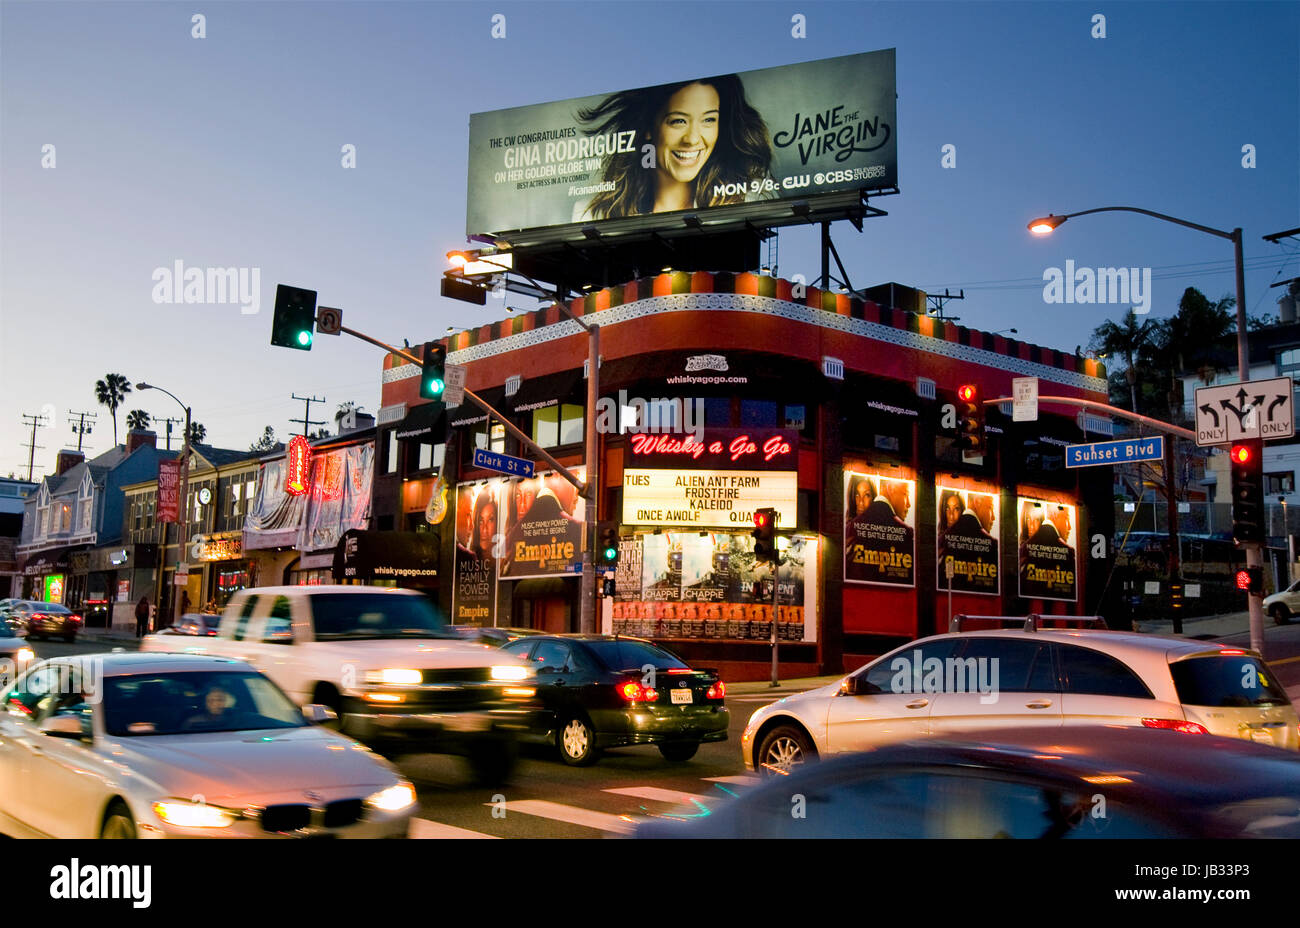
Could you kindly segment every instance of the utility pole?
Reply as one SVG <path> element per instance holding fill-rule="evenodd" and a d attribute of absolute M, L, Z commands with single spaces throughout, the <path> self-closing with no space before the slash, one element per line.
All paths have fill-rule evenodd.
<path fill-rule="evenodd" d="M 72 432 L 78 436 L 78 442 L 77 451 L 82 453 L 82 448 L 83 436 L 91 432 L 94 425 L 87 425 L 85 420 L 88 418 L 94 420 L 97 414 L 89 412 L 74 413 L 70 412 L 68 416 L 68 420 L 72 427 Z"/>
<path fill-rule="evenodd" d="M 185 420 L 179 418 L 169 417 L 162 419 L 154 417 L 155 422 L 163 421 L 166 425 L 166 450 L 170 452 L 170 443 L 172 439 L 173 424 L 179 424 Z"/>
<path fill-rule="evenodd" d="M 30 425 L 32 432 L 31 441 L 24 446 L 29 447 L 29 461 L 28 482 L 32 481 L 33 470 L 34 466 L 34 451 L 45 447 L 35 444 L 36 433 L 36 429 L 48 424 L 43 415 L 23 414 L 24 426 Z"/>
<path fill-rule="evenodd" d="M 295 400 L 300 400 L 306 402 L 304 419 L 290 419 L 289 421 L 302 423 L 303 427 L 302 436 L 307 437 L 310 431 L 310 425 L 315 424 L 324 424 L 324 420 L 310 420 L 310 407 L 312 403 L 324 403 L 326 398 L 302 397 L 292 393 L 291 398 Z"/>
<path fill-rule="evenodd" d="M 950 294 L 946 287 L 943 294 L 926 294 L 927 301 L 934 304 L 935 318 L 947 321 L 958 321 L 961 317 L 949 316 L 945 316 L 944 309 L 947 302 L 951 300 L 964 300 L 964 287 L 957 295 Z"/>

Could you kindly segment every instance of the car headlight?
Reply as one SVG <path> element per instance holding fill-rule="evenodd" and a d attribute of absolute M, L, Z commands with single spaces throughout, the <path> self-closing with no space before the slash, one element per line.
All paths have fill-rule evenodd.
<path fill-rule="evenodd" d="M 372 807 L 383 811 L 394 812 L 404 809 L 415 803 L 416 795 L 414 788 L 410 783 L 404 781 L 367 797 L 366 803 Z"/>
<path fill-rule="evenodd" d="M 501 682 L 518 682 L 527 679 L 531 669 L 521 665 L 495 665 L 490 668 L 490 674 L 491 680 Z"/>
<path fill-rule="evenodd" d="M 181 827 L 209 827 L 213 828 L 226 827 L 234 823 L 237 815 L 221 808 L 201 803 L 175 800 L 154 802 L 152 806 L 153 810 L 158 817 L 169 824 Z"/>
<path fill-rule="evenodd" d="M 35 655 L 33 650 L 27 647 L 24 647 L 17 650 L 15 657 L 17 662 L 29 662 L 35 658 Z"/>
<path fill-rule="evenodd" d="M 365 682 L 375 684 L 410 685 L 419 685 L 423 679 L 421 670 L 398 668 L 389 668 L 380 670 L 370 670 L 365 673 Z"/>

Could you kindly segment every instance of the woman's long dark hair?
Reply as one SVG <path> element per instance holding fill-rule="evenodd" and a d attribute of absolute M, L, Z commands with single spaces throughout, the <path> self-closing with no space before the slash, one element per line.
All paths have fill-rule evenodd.
<path fill-rule="evenodd" d="M 590 135 L 636 131 L 634 151 L 605 155 L 602 180 L 614 182 L 614 190 L 596 194 L 587 210 L 595 220 L 653 213 L 658 171 L 641 167 L 643 145 L 654 142 L 656 128 L 671 97 L 681 89 L 697 83 L 713 87 L 719 94 L 720 121 L 718 138 L 707 162 L 693 182 L 693 198 L 702 208 L 746 201 L 744 194 L 713 195 L 715 185 L 733 183 L 748 188 L 750 181 L 770 177 L 772 153 L 768 130 L 760 114 L 748 103 L 739 76 L 732 74 L 613 94 L 596 106 L 578 112 L 580 121 L 597 124 L 585 131 Z"/>
<path fill-rule="evenodd" d="M 480 492 L 473 508 L 473 521 L 470 548 L 471 553 L 478 559 L 484 559 L 493 556 L 490 548 L 486 551 L 482 550 L 480 535 L 480 521 L 483 510 L 488 506 L 492 507 L 498 521 L 498 533 L 500 529 L 500 512 L 490 487 Z"/>

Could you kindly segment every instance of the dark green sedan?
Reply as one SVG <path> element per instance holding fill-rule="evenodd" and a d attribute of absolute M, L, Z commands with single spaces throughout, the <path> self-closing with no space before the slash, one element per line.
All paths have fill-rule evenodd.
<path fill-rule="evenodd" d="M 581 767 L 595 762 L 603 749 L 636 744 L 656 744 L 666 760 L 681 762 L 694 756 L 702 742 L 725 741 L 730 717 L 724 704 L 725 686 L 715 671 L 690 667 L 673 654 L 643 639 L 600 635 L 548 635 L 523 638 L 505 645 L 502 650 L 527 659 L 533 665 L 538 696 L 543 708 L 526 739 L 554 744 L 567 764 Z"/>

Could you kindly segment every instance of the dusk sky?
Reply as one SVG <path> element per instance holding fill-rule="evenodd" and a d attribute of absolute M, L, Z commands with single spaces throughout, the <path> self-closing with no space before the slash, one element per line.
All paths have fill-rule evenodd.
<path fill-rule="evenodd" d="M 159 384 L 191 405 L 211 444 L 245 450 L 269 423 L 283 440 L 304 408 L 291 393 L 327 398 L 312 414 L 328 422 L 344 400 L 377 412 L 383 353 L 354 339 L 318 336 L 310 353 L 274 348 L 268 343 L 277 282 L 317 289 L 322 305 L 342 307 L 344 323 L 389 341 L 417 343 L 502 316 L 503 302 L 477 307 L 438 296 L 446 251 L 465 245 L 468 119 L 470 113 L 896 47 L 899 195 L 873 201 L 890 215 L 833 231 L 854 287 L 894 281 L 934 291 L 965 288 L 966 300 L 948 305 L 964 324 L 992 331 L 1016 327 L 1021 339 L 1073 352 L 1103 320 L 1122 318 L 1125 306 L 1045 303 L 1043 270 L 1066 265 L 1152 269 L 1151 318 L 1170 315 L 1188 285 L 1215 299 L 1233 293 L 1232 246 L 1224 240 L 1129 213 L 1081 217 L 1041 240 L 1025 230 L 1032 217 L 1109 205 L 1140 206 L 1222 229 L 1244 228 L 1249 313 L 1276 314 L 1277 280 L 1300 275 L 1300 241 L 1269 244 L 1260 236 L 1300 226 L 1300 7 L 1293 3 L 683 3 L 228 3 L 30 3 L 0 2 L 0 475 L 28 472 L 23 413 L 53 415 L 37 436 L 35 478 L 52 471 L 57 450 L 75 444 L 68 413 L 97 412 L 90 457 L 112 446 L 112 418 L 94 399 L 94 382 L 110 371 Z M 237 304 L 157 305 L 153 273 L 179 261 L 186 267 L 258 268 L 260 312 L 245 314 Z M 779 276 L 818 275 L 817 231 L 811 227 L 780 232 Z M 165 394 L 130 394 L 117 415 L 120 442 L 128 409 L 180 416 Z M 356 169 L 341 167 L 341 147 L 356 145 Z M 793 15 L 805 15 L 807 38 L 791 37 Z M 191 37 L 195 12 L 206 16 L 206 38 Z M 496 13 L 505 14 L 506 38 L 490 35 Z M 1106 38 L 1092 38 L 1095 13 L 1105 15 Z M 956 167 L 941 166 L 944 145 L 956 146 Z M 1242 167 L 1247 145 L 1253 146 L 1256 167 Z"/>

